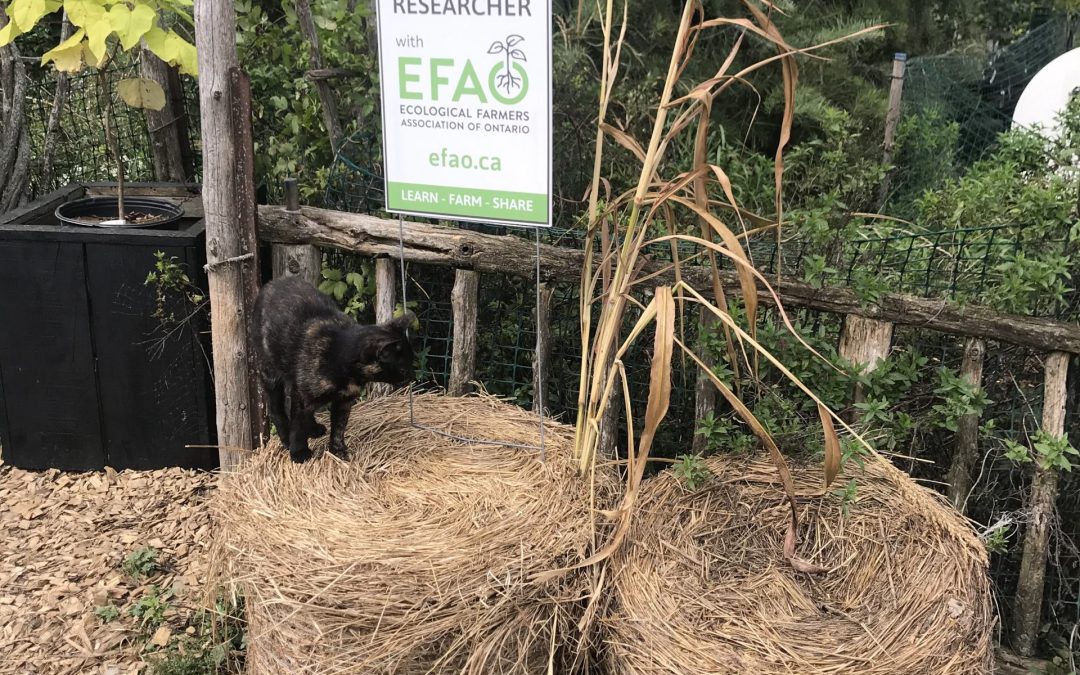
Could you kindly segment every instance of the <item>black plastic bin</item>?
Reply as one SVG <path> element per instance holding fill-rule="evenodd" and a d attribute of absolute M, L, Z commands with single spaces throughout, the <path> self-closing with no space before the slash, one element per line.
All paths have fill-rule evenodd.
<path fill-rule="evenodd" d="M 60 224 L 53 212 L 63 202 L 111 191 L 108 185 L 76 185 L 56 192 L 0 220 L 0 439 L 4 464 L 31 469 L 95 470 L 110 467 L 148 469 L 175 466 L 211 469 L 217 465 L 217 452 L 212 445 L 214 415 L 205 311 L 163 341 L 160 321 L 152 316 L 156 307 L 155 290 L 144 283 L 159 250 L 183 264 L 192 281 L 205 291 L 205 240 L 200 197 L 183 186 L 134 184 L 130 189 L 134 194 L 169 197 L 184 208 L 184 216 L 169 228 L 151 229 L 84 227 Z"/>

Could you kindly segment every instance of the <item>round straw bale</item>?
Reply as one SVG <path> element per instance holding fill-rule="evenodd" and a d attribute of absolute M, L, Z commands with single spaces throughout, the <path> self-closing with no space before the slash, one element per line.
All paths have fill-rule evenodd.
<path fill-rule="evenodd" d="M 805 467 L 793 471 L 800 512 L 799 554 L 828 572 L 814 576 L 798 573 L 784 560 L 782 548 L 790 510 L 772 463 L 718 456 L 704 460 L 711 477 L 694 493 L 670 470 L 643 484 L 640 509 L 626 544 L 613 561 L 614 598 L 604 629 L 611 672 L 623 674 L 686 673 L 791 674 L 858 673 L 862 675 L 980 674 L 990 672 L 994 620 L 985 550 L 963 519 L 939 499 L 881 458 L 868 458 L 864 471 L 850 465 L 840 484 L 852 477 L 856 482 L 855 500 L 846 502 L 832 489 L 825 494 L 821 469 Z"/>
<path fill-rule="evenodd" d="M 542 584 L 529 581 L 533 574 L 568 566 L 589 556 L 594 544 L 593 506 L 602 507 L 614 498 L 618 483 L 613 476 L 580 479 L 571 455 L 573 428 L 545 420 L 546 464 L 541 464 L 537 450 L 453 440 L 410 425 L 407 398 L 396 394 L 356 405 L 347 428 L 348 463 L 324 453 L 304 464 L 294 464 L 276 440 L 224 478 L 214 502 L 219 535 L 215 558 L 215 581 L 242 594 L 248 618 L 246 665 L 249 673 L 522 673 L 573 672 L 583 669 L 589 647 L 577 627 L 593 583 L 588 574 L 571 574 Z M 455 398 L 426 394 L 414 396 L 416 422 L 463 437 L 535 446 L 539 440 L 536 415 L 488 397 Z M 326 437 L 312 444 L 317 453 L 326 447 Z"/>

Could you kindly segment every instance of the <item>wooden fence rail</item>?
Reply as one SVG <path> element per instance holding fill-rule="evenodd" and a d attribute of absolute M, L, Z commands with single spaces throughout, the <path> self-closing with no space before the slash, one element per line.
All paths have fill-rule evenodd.
<path fill-rule="evenodd" d="M 1021 345 L 1043 352 L 1060 351 L 1080 354 L 1080 325 L 1047 319 L 1002 314 L 987 308 L 971 305 L 960 307 L 947 301 L 921 298 L 902 294 L 884 294 L 877 305 L 863 304 L 852 290 L 841 288 L 815 288 L 799 281 L 784 279 L 777 291 L 785 307 L 800 307 L 844 315 L 854 315 L 898 325 L 912 325 L 936 331 Z M 294 213 L 280 206 L 259 206 L 260 239 L 278 244 L 309 244 L 340 249 L 376 258 L 399 258 L 399 230 L 397 221 L 370 216 L 305 207 Z M 410 222 L 404 228 L 402 253 L 406 261 L 483 272 L 501 273 L 531 278 L 535 275 L 536 244 L 521 237 L 489 235 L 450 227 Z M 584 254 L 579 250 L 541 244 L 541 274 L 546 281 L 575 282 L 583 270 Z M 683 267 L 682 278 L 701 288 L 711 287 L 710 272 L 702 267 Z M 645 270 L 658 272 L 657 283 L 672 283 L 675 276 L 660 263 L 648 262 Z M 739 287 L 735 272 L 723 271 L 720 275 L 728 292 L 737 293 Z M 771 305 L 772 299 L 762 285 L 760 300 Z"/>

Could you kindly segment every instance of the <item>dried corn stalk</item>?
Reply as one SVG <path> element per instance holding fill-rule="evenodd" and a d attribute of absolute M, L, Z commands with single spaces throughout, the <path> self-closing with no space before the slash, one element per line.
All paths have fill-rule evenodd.
<path fill-rule="evenodd" d="M 655 325 L 649 394 L 641 436 L 635 440 L 632 424 L 627 424 L 628 472 L 626 491 L 618 516 L 622 519 L 609 544 L 582 565 L 601 561 L 617 549 L 625 536 L 653 438 L 668 409 L 674 347 L 707 372 L 714 385 L 766 446 L 783 480 L 792 511 L 784 551 L 793 565 L 807 572 L 816 570 L 795 556 L 796 511 L 790 471 L 772 438 L 735 393 L 706 369 L 701 359 L 678 336 L 675 310 L 692 301 L 715 316 L 726 336 L 732 365 L 753 370 L 762 355 L 818 403 L 825 440 L 826 484 L 834 478 L 840 465 L 840 445 L 832 421 L 855 433 L 754 338 L 760 290 L 771 293 L 785 324 L 795 333 L 771 287 L 753 265 L 746 246 L 751 235 L 773 232 L 779 246 L 782 217 L 783 150 L 791 134 L 797 73 L 795 56 L 832 43 L 799 50 L 786 43 L 770 17 L 772 5 L 744 0 L 749 18 L 721 18 L 692 23 L 704 8 L 695 0 L 685 4 L 649 142 L 644 148 L 630 135 L 605 121 L 617 74 L 626 21 L 625 7 L 621 33 L 613 40 L 613 1 L 608 0 L 601 13 L 604 41 L 596 151 L 585 242 L 586 260 L 581 289 L 582 362 L 574 449 L 582 472 L 589 472 L 597 459 L 601 421 L 619 383 L 629 418 L 633 420 L 622 357 L 651 323 Z M 720 95 L 758 69 L 775 65 L 782 69 L 785 106 L 775 158 L 776 214 L 771 220 L 739 207 L 725 169 L 706 162 L 711 105 Z M 703 31 L 726 28 L 741 31 L 716 74 L 676 100 L 673 93 Z M 642 165 L 636 188 L 608 199 L 601 209 L 599 195 L 602 186 L 610 193 L 611 185 L 600 175 L 605 136 L 631 151 Z M 633 298 L 656 274 L 642 275 L 643 250 L 662 242 L 672 246 L 674 285 L 656 287 L 647 306 Z M 709 298 L 682 280 L 678 242 L 695 243 L 713 272 Z M 680 133 L 694 133 L 694 164 L 690 170 L 668 179 L 661 175 L 666 151 Z M 743 326 L 731 318 L 716 264 L 721 256 L 735 263 L 746 320 Z M 736 70 L 734 66 L 745 39 L 761 39 L 774 46 L 778 54 Z M 629 304 L 641 308 L 640 318 L 627 336 L 620 335 Z M 590 330 L 595 301 L 600 301 L 598 327 Z M 653 221 L 662 221 L 667 231 L 657 236 Z M 692 235 L 687 219 L 697 227 Z"/>

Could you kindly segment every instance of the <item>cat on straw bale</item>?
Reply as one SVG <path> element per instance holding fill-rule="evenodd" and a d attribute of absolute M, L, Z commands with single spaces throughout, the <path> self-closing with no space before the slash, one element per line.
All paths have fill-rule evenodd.
<path fill-rule="evenodd" d="M 262 287 L 255 302 L 252 326 L 262 383 L 268 399 L 270 416 L 293 461 L 304 462 L 312 456 L 307 440 L 326 434 L 326 428 L 315 421 L 314 411 L 327 404 L 330 410 L 330 451 L 339 456 L 345 456 L 344 432 L 352 406 L 366 384 L 377 381 L 399 386 L 413 378 L 414 353 L 410 330 L 416 320 L 411 312 L 380 325 L 361 325 L 344 314 L 330 298 L 299 277 L 285 277 L 271 281 Z"/>

